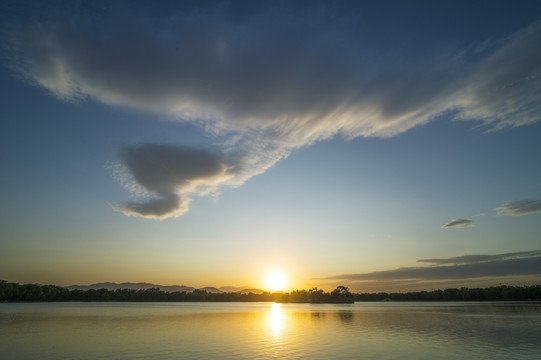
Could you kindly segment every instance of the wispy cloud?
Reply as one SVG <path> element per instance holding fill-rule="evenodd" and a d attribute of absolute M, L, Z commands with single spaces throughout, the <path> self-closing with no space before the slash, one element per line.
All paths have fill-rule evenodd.
<path fill-rule="evenodd" d="M 483 255 L 474 255 L 461 257 L 457 258 L 467 259 L 462 263 L 458 263 L 455 257 L 451 265 L 444 265 L 417 267 L 398 268 L 398 269 L 355 274 L 346 274 L 327 277 L 320 280 L 337 280 L 360 281 L 374 280 L 381 281 L 416 280 L 430 280 L 471 279 L 486 277 L 498 277 L 524 275 L 541 275 L 541 250 L 521 253 L 492 255 L 493 259 L 489 259 L 490 255 L 486 256 L 483 261 L 473 261 L 473 259 L 479 259 L 484 257 Z M 443 264 L 443 259 L 436 259 L 436 264 Z"/>
<path fill-rule="evenodd" d="M 254 175 L 261 173 L 296 149 L 339 134 L 347 138 L 363 136 L 389 137 L 430 121 L 443 113 L 453 114 L 454 118 L 483 121 L 492 129 L 529 124 L 541 120 L 541 44 L 541 22 L 537 22 L 509 36 L 498 49 L 481 53 L 460 49 L 435 51 L 431 54 L 417 52 L 396 54 L 381 51 L 368 45 L 375 43 L 366 35 L 359 36 L 346 14 L 338 22 L 317 11 L 299 13 L 275 11 L 258 12 L 239 18 L 214 11 L 174 11 L 157 19 L 138 11 L 124 9 L 84 22 L 43 22 L 14 27 L 10 40 L 12 67 L 33 83 L 49 90 L 60 99 L 77 101 L 89 98 L 107 104 L 164 113 L 179 121 L 194 122 L 219 139 L 219 152 L 247 154 L 235 164 L 244 168 L 242 176 L 225 169 L 230 165 L 227 161 L 204 175 L 191 171 L 206 169 L 208 159 L 203 157 L 200 167 L 192 163 L 175 188 L 152 190 L 159 197 L 147 203 L 129 203 L 119 208 L 126 213 L 164 217 L 185 212 L 190 198 L 183 195 L 194 182 L 213 188 L 229 182 L 220 180 L 221 176 L 234 177 L 237 185 Z M 136 166 L 146 161 L 147 152 L 141 149 L 120 157 L 137 183 L 148 190 L 153 187 L 141 173 L 152 166 Z M 166 176 L 162 183 L 170 184 L 169 172 L 159 171 L 152 180 L 161 184 L 155 177 Z M 167 156 L 179 156 L 178 162 L 185 162 L 186 151 L 176 151 Z"/>
<path fill-rule="evenodd" d="M 444 229 L 449 228 L 462 228 L 474 226 L 473 222 L 472 220 L 464 219 L 453 219 L 448 223 L 440 227 Z"/>
<path fill-rule="evenodd" d="M 508 253 L 492 255 L 468 255 L 456 257 L 448 258 L 422 259 L 416 261 L 440 265 L 449 264 L 462 264 L 483 262 L 499 260 L 519 258 L 541 256 L 541 250 L 536 250 L 534 251 L 520 252 Z"/>
<path fill-rule="evenodd" d="M 520 216 L 532 214 L 537 213 L 541 213 L 541 200 L 523 200 L 521 201 L 511 202 L 502 205 L 494 209 L 497 213 L 497 215 L 506 216 Z"/>
<path fill-rule="evenodd" d="M 478 217 L 482 217 L 486 215 L 485 213 L 481 213 L 477 214 L 471 217 L 472 218 Z"/>
<path fill-rule="evenodd" d="M 537 106 L 529 106 L 530 101 L 537 101 L 541 95 L 541 89 L 536 85 L 541 79 L 541 46 L 535 43 L 541 32 L 541 20 L 521 30 L 509 37 L 502 46 L 477 64 L 477 67 L 460 93 L 460 99 L 457 99 L 457 105 L 460 109 L 459 116 L 468 119 L 481 120 L 493 126 L 492 130 L 497 130 L 507 126 L 513 127 L 539 121 L 539 116 L 534 113 L 541 109 Z"/>

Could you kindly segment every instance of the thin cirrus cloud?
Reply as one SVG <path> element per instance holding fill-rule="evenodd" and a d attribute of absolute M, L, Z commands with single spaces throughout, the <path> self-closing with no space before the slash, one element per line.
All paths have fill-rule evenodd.
<path fill-rule="evenodd" d="M 90 98 L 106 104 L 163 113 L 179 121 L 193 122 L 219 140 L 217 149 L 208 150 L 220 159 L 202 156 L 199 150 L 160 144 L 136 146 L 121 152 L 117 169 L 150 194 L 151 200 L 124 204 L 117 208 L 129 215 L 163 218 L 182 215 L 187 209 L 191 196 L 206 194 L 227 185 L 238 186 L 251 177 L 261 173 L 296 149 L 339 134 L 347 138 L 375 136 L 389 137 L 430 121 L 445 112 L 456 119 L 481 121 L 494 130 L 532 123 L 541 120 L 541 22 L 536 22 L 508 36 L 495 50 L 481 52 L 466 49 L 442 50 L 429 54 L 416 52 L 395 54 L 390 50 L 382 52 L 368 35 L 356 33 L 354 22 L 333 21 L 316 11 L 304 13 L 269 11 L 238 18 L 215 12 L 201 11 L 173 12 L 157 20 L 138 13 L 109 14 L 103 21 L 36 23 L 14 29 L 9 40 L 13 68 L 31 82 L 48 90 L 61 99 L 73 102 Z M 172 169 L 161 169 L 153 175 L 144 173 L 155 167 L 147 162 L 149 154 Z M 180 172 L 175 160 L 177 156 L 184 168 Z M 232 154 L 245 154 L 231 163 Z M 186 161 L 186 154 L 194 155 L 194 161 Z M 172 182 L 171 172 L 180 176 Z"/>
<path fill-rule="evenodd" d="M 456 257 L 448 258 L 421 259 L 416 262 L 421 262 L 439 265 L 450 264 L 462 264 L 483 262 L 499 260 L 519 258 L 541 256 L 541 250 L 534 250 L 536 251 L 517 252 L 500 254 L 492 255 L 468 255 Z"/>
<path fill-rule="evenodd" d="M 432 259 L 432 261 L 438 265 L 433 266 L 401 268 L 390 270 L 356 274 L 346 274 L 327 277 L 320 280 L 370 281 L 432 280 L 471 279 L 489 277 L 536 275 L 541 275 L 541 251 L 531 251 L 529 252 L 515 253 L 495 255 L 470 255 L 448 259 L 452 262 L 446 264 L 444 259 Z"/>
<path fill-rule="evenodd" d="M 532 214 L 537 213 L 541 213 L 541 200 L 523 200 L 521 201 L 511 202 L 502 205 L 494 209 L 497 213 L 497 215 L 506 216 L 520 216 Z"/>
<path fill-rule="evenodd" d="M 474 226 L 474 224 L 472 220 L 464 219 L 454 219 L 449 222 L 441 227 L 441 228 L 445 229 L 450 228 L 462 228 Z"/>

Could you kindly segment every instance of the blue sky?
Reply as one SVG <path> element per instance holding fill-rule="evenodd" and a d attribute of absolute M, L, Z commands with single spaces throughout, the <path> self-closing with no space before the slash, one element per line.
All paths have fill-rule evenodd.
<path fill-rule="evenodd" d="M 532 2 L 419 3 L 381 2 L 159 2 L 6 2 L 2 2 L 2 66 L 0 70 L 2 197 L 0 209 L 0 277 L 10 281 L 69 284 L 108 281 L 139 281 L 196 286 L 246 285 L 264 287 L 265 274 L 275 269 L 287 274 L 289 287 L 349 285 L 355 291 L 406 289 L 538 282 L 540 273 L 541 153 L 541 6 Z M 453 259 L 466 255 L 503 255 L 435 263 L 417 262 L 423 259 Z M 423 277 L 428 267 L 441 276 Z M 405 279 L 403 268 L 423 268 L 412 272 Z M 495 266 L 508 272 L 494 272 Z"/>

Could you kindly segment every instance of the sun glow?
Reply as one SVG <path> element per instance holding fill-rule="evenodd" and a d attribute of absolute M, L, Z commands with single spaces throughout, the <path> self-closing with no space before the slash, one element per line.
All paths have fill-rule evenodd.
<path fill-rule="evenodd" d="M 282 273 L 278 272 L 271 272 L 267 277 L 267 288 L 271 291 L 280 291 L 284 290 L 284 289 L 286 282 L 285 276 Z"/>

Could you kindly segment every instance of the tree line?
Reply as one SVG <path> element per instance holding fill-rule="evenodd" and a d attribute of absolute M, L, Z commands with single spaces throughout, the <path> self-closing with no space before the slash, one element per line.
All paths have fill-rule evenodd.
<path fill-rule="evenodd" d="M 55 285 L 19 284 L 0 280 L 0 302 L 15 301 L 19 302 L 42 301 L 88 301 L 97 302 L 101 301 L 130 302 L 268 302 L 295 303 L 351 303 L 355 301 L 382 301 L 386 300 L 403 301 L 541 301 L 541 285 L 525 286 L 500 286 L 485 288 L 455 288 L 442 290 L 398 293 L 351 293 L 347 287 L 339 286 L 329 293 L 315 287 L 309 290 L 297 290 L 289 292 L 239 293 L 232 292 L 226 293 L 210 293 L 203 290 L 195 290 L 191 292 L 167 292 L 154 288 L 141 290 L 129 289 L 106 290 L 108 289 L 70 290 Z"/>
<path fill-rule="evenodd" d="M 376 293 L 368 293 L 354 294 L 355 301 L 381 301 L 385 300 L 400 301 L 541 301 L 541 285 L 521 286 L 513 286 L 501 285 L 484 288 L 469 288 L 465 287 L 459 288 L 450 288 L 443 290 L 389 293 L 384 292 Z"/>
<path fill-rule="evenodd" d="M 70 290 L 54 285 L 46 285 L 10 283 L 4 280 L 0 280 L 0 302 L 13 301 L 115 301 L 120 302 L 124 301 L 137 302 L 245 302 L 280 302 L 285 303 L 289 302 L 302 303 L 349 303 L 354 302 L 353 295 L 347 287 L 341 286 L 329 293 L 316 288 L 308 290 L 296 290 L 289 293 L 280 292 L 246 293 L 231 292 L 217 293 L 211 293 L 204 290 L 200 290 L 177 292 L 168 292 L 155 288 L 137 290 L 133 289 L 123 289 L 109 290 L 104 288 L 97 290 L 93 289 L 85 290 Z"/>

